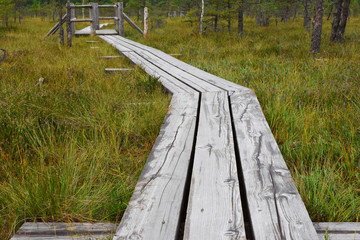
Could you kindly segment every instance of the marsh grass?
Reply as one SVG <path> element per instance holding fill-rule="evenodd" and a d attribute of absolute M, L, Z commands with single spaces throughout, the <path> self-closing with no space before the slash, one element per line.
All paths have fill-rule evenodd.
<path fill-rule="evenodd" d="M 152 79 L 140 69 L 132 65 L 124 58 L 107 60 L 100 57 L 104 55 L 120 55 L 111 46 L 94 37 L 78 37 L 73 39 L 74 47 L 70 49 L 58 44 L 57 35 L 44 39 L 43 37 L 50 28 L 52 24 L 35 19 L 28 19 L 21 25 L 17 25 L 7 29 L 0 27 L 0 46 L 8 51 L 7 59 L 0 65 L 0 194 L 0 239 L 8 239 L 24 221 L 108 221 L 117 222 L 122 216 L 145 161 L 156 138 L 169 104 L 170 96 L 165 93 L 156 79 Z M 134 68 L 134 71 L 118 74 L 105 74 L 105 67 Z M 85 40 L 99 40 L 97 44 L 88 44 Z M 99 49 L 90 49 L 91 46 L 99 46 Z M 40 77 L 44 78 L 44 82 L 39 84 Z M 129 104 L 144 102 L 151 104 Z"/>
<path fill-rule="evenodd" d="M 180 53 L 179 59 L 223 78 L 253 89 L 256 93 L 269 124 L 295 181 L 298 189 L 313 221 L 358 221 L 360 213 L 360 30 L 360 19 L 351 18 L 347 26 L 344 44 L 333 44 L 329 43 L 331 22 L 324 20 L 323 35 L 320 54 L 314 56 L 309 53 L 311 36 L 303 29 L 301 19 L 287 23 L 273 24 L 268 27 L 257 27 L 252 19 L 246 19 L 244 37 L 237 36 L 235 26 L 231 35 L 225 31 L 213 33 L 210 25 L 202 38 L 197 34 L 198 28 L 179 20 L 165 20 L 164 28 L 157 28 L 150 32 L 147 40 L 142 39 L 140 35 L 132 32 L 128 33 L 132 39 L 158 48 L 168 53 Z"/>
<path fill-rule="evenodd" d="M 59 45 L 55 36 L 46 39 L 42 38 L 53 25 L 36 19 L 28 19 L 25 24 L 13 26 L 8 29 L 0 28 L 0 46 L 8 50 L 9 56 L 0 66 L 1 89 L 0 94 L 0 239 L 7 238 L 25 221 L 119 221 L 147 156 L 155 139 L 171 98 L 164 93 L 159 84 L 137 68 L 130 73 L 108 75 L 104 73 L 104 67 L 132 67 L 125 59 L 105 60 L 99 56 L 117 54 L 115 50 L 95 37 L 74 37 L 74 47 L 70 49 Z M 179 59 L 224 78 L 255 90 L 270 126 L 313 221 L 358 221 L 360 205 L 360 173 L 359 168 L 360 150 L 360 68 L 359 19 L 352 18 L 347 27 L 345 44 L 333 45 L 329 44 L 330 22 L 325 22 L 321 54 L 314 57 L 309 54 L 310 36 L 303 30 L 300 20 L 267 28 L 255 26 L 252 18 L 245 21 L 245 33 L 243 37 L 223 32 L 216 33 L 209 31 L 201 38 L 197 33 L 197 27 L 178 20 L 161 20 L 161 27 L 152 28 L 147 40 L 126 25 L 125 31 L 128 37 L 160 49 L 168 53 L 182 53 Z M 99 40 L 100 49 L 91 49 L 86 40 Z M 149 102 L 157 104 L 130 105 L 129 102 Z M 42 85 L 37 84 L 40 77 L 45 79 Z M 77 23 L 77 28 L 85 26 Z"/>

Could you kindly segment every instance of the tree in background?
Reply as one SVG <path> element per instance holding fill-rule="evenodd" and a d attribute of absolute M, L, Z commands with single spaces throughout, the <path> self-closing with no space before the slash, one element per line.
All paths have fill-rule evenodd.
<path fill-rule="evenodd" d="M 311 52 L 315 54 L 320 52 L 321 34 L 322 29 L 323 11 L 323 1 L 325 0 L 315 0 L 314 19 L 312 35 L 311 42 Z"/>
<path fill-rule="evenodd" d="M 311 17 L 312 1 L 310 0 L 303 0 L 304 14 L 304 18 L 303 25 L 306 30 L 310 33 L 311 23 Z"/>
<path fill-rule="evenodd" d="M 350 1 L 351 0 L 336 0 L 335 7 L 335 12 L 333 16 L 332 29 L 330 40 L 333 42 L 338 42 L 343 40 L 344 39 L 344 35 L 347 19 L 349 15 Z"/>
<path fill-rule="evenodd" d="M 0 18 L 1 18 L 4 25 L 7 26 L 8 26 L 9 22 L 9 18 L 11 15 L 13 11 L 14 5 L 13 0 L 0 0 Z"/>

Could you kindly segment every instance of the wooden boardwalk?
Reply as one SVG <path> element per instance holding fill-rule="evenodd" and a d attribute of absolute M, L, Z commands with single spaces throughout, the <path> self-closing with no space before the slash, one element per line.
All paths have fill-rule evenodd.
<path fill-rule="evenodd" d="M 143 69 L 150 75 L 157 78 L 172 95 L 171 103 L 158 137 L 149 156 L 121 222 L 117 227 L 113 224 L 71 224 L 70 228 L 66 223 L 26 223 L 12 239 L 97 239 L 109 236 L 114 240 L 127 239 L 161 240 L 182 239 L 200 240 L 237 239 L 271 240 L 296 239 L 316 240 L 328 235 L 335 240 L 360 239 L 356 231 L 357 225 L 334 223 L 312 223 L 261 109 L 260 105 L 253 91 L 203 71 L 179 60 L 161 51 L 118 36 L 109 36 L 101 35 L 100 38 L 112 45 L 121 53 Z"/>
<path fill-rule="evenodd" d="M 16 234 L 11 240 L 105 240 L 112 239 L 118 225 L 111 223 L 60 223 L 56 222 L 52 223 L 31 223 L 29 222 L 22 225 L 22 226 Z M 314 224 L 319 240 L 360 240 L 360 223 L 335 223 L 331 222 L 329 223 L 323 222 L 321 223 L 314 223 Z M 327 239 L 324 237 L 327 236 Z"/>
<path fill-rule="evenodd" d="M 141 67 L 149 74 L 158 78 L 165 88 L 173 94 L 170 110 L 142 173 L 128 207 L 113 239 L 175 239 L 180 236 L 189 239 L 317 239 L 317 234 L 289 172 L 253 91 L 200 70 L 156 49 L 138 43 L 119 36 L 99 36 L 105 41 L 111 44 L 132 61 Z"/>

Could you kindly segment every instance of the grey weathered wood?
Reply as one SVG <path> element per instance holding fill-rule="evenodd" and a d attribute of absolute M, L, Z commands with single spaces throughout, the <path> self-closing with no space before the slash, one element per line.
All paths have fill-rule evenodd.
<path fill-rule="evenodd" d="M 176 78 L 180 81 L 196 89 L 196 90 L 204 92 L 209 91 L 219 91 L 222 90 L 213 85 L 201 80 L 177 67 L 168 63 L 168 62 L 164 61 L 155 55 L 148 51 L 142 49 L 136 46 L 130 44 L 124 41 L 122 41 L 123 37 L 117 36 L 110 36 L 109 38 L 115 42 L 132 50 L 146 57 L 150 61 L 157 65 L 160 68 Z"/>
<path fill-rule="evenodd" d="M 347 234 L 335 233 L 329 233 L 326 238 L 324 234 L 318 234 L 318 239 L 321 240 L 360 240 L 360 234 L 358 233 Z"/>
<path fill-rule="evenodd" d="M 346 233 L 358 233 L 358 234 L 360 238 L 360 222 L 315 222 L 317 223 L 313 223 L 316 230 L 319 233 L 327 231 L 330 232 L 336 232 L 345 234 Z"/>
<path fill-rule="evenodd" d="M 92 6 L 91 11 L 91 19 L 92 17 L 91 26 L 91 33 L 94 34 L 95 34 L 96 29 L 97 30 L 99 30 L 99 14 L 98 3 L 91 2 L 90 5 Z"/>
<path fill-rule="evenodd" d="M 70 47 L 72 46 L 72 31 L 71 18 L 73 17 L 72 13 L 72 9 L 70 7 L 70 0 L 67 0 L 66 4 L 67 18 L 67 46 Z"/>
<path fill-rule="evenodd" d="M 121 38 L 121 40 L 128 43 L 138 47 L 138 48 L 149 51 L 150 52 L 165 61 L 195 76 L 202 79 L 207 82 L 225 90 L 230 91 L 248 91 L 248 89 L 239 85 L 221 78 L 201 70 L 177 59 L 159 50 L 130 40 L 125 38 Z"/>
<path fill-rule="evenodd" d="M 127 57 L 134 63 L 138 65 L 146 71 L 150 75 L 158 79 L 167 90 L 174 94 L 177 93 L 196 93 L 197 91 L 186 85 L 178 81 L 172 76 L 160 69 L 155 65 L 147 60 L 143 57 L 133 52 L 129 49 L 124 47 L 117 44 L 112 40 L 111 41 L 110 36 L 100 36 L 100 38 L 107 42 L 111 44 L 120 51 L 123 55 Z"/>
<path fill-rule="evenodd" d="M 116 224 L 110 223 L 57 223 L 59 222 L 51 223 L 32 223 L 28 222 L 23 224 L 16 234 L 10 239 L 12 240 L 70 240 L 81 239 L 85 240 L 94 239 L 104 239 L 113 236 L 116 228 Z"/>
<path fill-rule="evenodd" d="M 193 169 L 191 183 L 190 193 L 185 228 L 184 239 L 192 239 L 196 240 L 201 239 L 213 240 L 224 239 L 246 239 L 241 201 L 240 192 L 232 130 L 227 92 L 212 92 L 202 93 L 199 121 L 199 126 L 196 143 Z"/>
<path fill-rule="evenodd" d="M 148 30 L 148 9 L 146 6 L 144 9 L 144 36 L 145 40 L 147 38 Z"/>
<path fill-rule="evenodd" d="M 93 6 L 89 5 L 72 5 L 71 8 L 90 8 Z"/>
<path fill-rule="evenodd" d="M 98 35 L 116 35 L 118 34 L 116 30 L 112 29 L 106 29 L 102 30 L 97 30 L 94 32 Z"/>
<path fill-rule="evenodd" d="M 77 22 L 91 22 L 94 20 L 90 19 L 80 19 L 72 18 L 71 21 L 72 23 Z"/>
<path fill-rule="evenodd" d="M 109 72 L 107 73 L 114 72 L 129 71 L 131 71 L 134 69 L 127 68 L 105 68 L 105 72 Z"/>
<path fill-rule="evenodd" d="M 120 36 L 124 36 L 124 24 L 123 7 L 123 3 L 121 2 L 118 3 L 118 8 L 115 10 L 119 11 L 117 13 L 118 19 L 119 17 L 118 22 L 118 31 Z"/>
<path fill-rule="evenodd" d="M 239 150 L 248 206 L 255 239 L 307 239 L 312 240 L 317 238 L 316 232 L 289 171 L 263 114 L 259 103 L 254 93 L 247 93 L 233 92 L 230 97 L 234 125 L 237 142 L 237 146 Z"/>
<path fill-rule="evenodd" d="M 123 11 L 123 16 L 124 18 L 130 25 L 131 26 L 138 31 L 143 35 L 144 35 L 144 32 L 130 19 Z"/>
<path fill-rule="evenodd" d="M 75 35 L 90 35 L 91 33 L 91 26 L 87 26 L 89 27 L 86 27 L 82 29 L 75 32 Z M 104 24 L 100 24 L 99 26 L 100 30 L 103 26 L 106 26 L 110 24 L 111 23 L 102 23 Z"/>
<path fill-rule="evenodd" d="M 117 56 L 101 56 L 101 58 L 110 59 L 116 58 L 120 58 L 124 56 L 119 56 L 121 55 Z"/>
<path fill-rule="evenodd" d="M 198 94 L 175 94 L 172 99 L 170 107 L 160 131 L 159 135 L 145 165 L 130 202 L 115 235 L 114 240 L 125 239 L 150 239 L 163 240 L 175 239 L 180 226 L 179 222 L 184 195 L 185 185 L 195 133 L 196 116 L 198 104 Z"/>
<path fill-rule="evenodd" d="M 75 18 L 76 18 L 75 14 L 75 10 L 76 9 L 72 8 L 71 7 L 75 5 L 74 4 L 70 4 L 70 7 L 72 9 L 70 9 L 71 15 L 70 19 Z M 71 22 L 71 31 L 72 35 L 75 34 L 75 22 Z"/>
<path fill-rule="evenodd" d="M 116 17 L 99 17 L 100 20 L 112 20 L 118 18 Z"/>
<path fill-rule="evenodd" d="M 55 26 L 48 32 L 46 36 L 52 35 L 56 33 L 59 28 L 59 22 L 57 22 Z M 67 14 L 64 14 L 62 18 L 61 24 L 62 22 L 62 24 L 66 22 L 67 16 Z"/>
<path fill-rule="evenodd" d="M 99 8 L 114 8 L 117 6 L 115 5 L 99 5 Z"/>

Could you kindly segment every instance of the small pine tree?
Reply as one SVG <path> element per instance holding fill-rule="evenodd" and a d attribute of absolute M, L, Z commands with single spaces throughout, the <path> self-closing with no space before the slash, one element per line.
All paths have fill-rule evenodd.
<path fill-rule="evenodd" d="M 8 26 L 9 22 L 9 18 L 10 16 L 13 12 L 14 6 L 13 0 L 0 0 L 0 17 L 2 20 L 4 25 Z"/>

